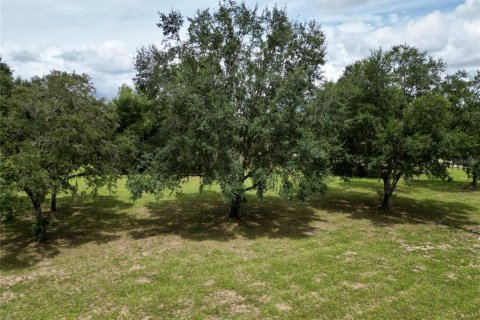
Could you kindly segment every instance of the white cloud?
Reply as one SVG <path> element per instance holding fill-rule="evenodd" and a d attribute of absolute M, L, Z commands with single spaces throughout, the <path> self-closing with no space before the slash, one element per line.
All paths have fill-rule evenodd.
<path fill-rule="evenodd" d="M 442 58 L 448 65 L 450 71 L 460 68 L 472 71 L 480 68 L 480 0 L 468 0 L 452 11 L 444 13 L 437 11 L 433 11 L 421 17 L 404 20 L 389 16 L 390 24 L 381 26 L 368 22 L 347 22 L 332 26 L 325 26 L 328 44 L 327 65 L 325 69 L 327 78 L 336 79 L 340 76 L 344 67 L 348 64 L 369 54 L 369 50 L 381 47 L 386 49 L 394 45 L 407 43 L 418 47 L 423 50 L 428 50 L 431 55 L 437 58 Z"/>
<path fill-rule="evenodd" d="M 88 73 L 93 79 L 99 96 L 113 97 L 122 83 L 131 84 L 134 75 L 133 58 L 138 47 L 159 42 L 162 33 L 154 26 L 157 21 L 156 10 L 167 11 L 172 8 L 178 9 L 189 17 L 197 7 L 215 6 L 219 1 L 209 0 L 200 4 L 185 0 L 172 3 L 145 0 L 140 7 L 136 1 L 122 0 L 115 3 L 115 11 L 109 1 L 100 3 L 89 0 L 72 4 L 51 0 L 20 0 L 7 2 L 2 8 L 1 41 L 0 52 L 15 71 L 15 75 L 27 78 L 36 75 L 43 75 L 55 69 Z M 294 0 L 259 0 L 259 7 L 271 6 L 276 2 L 281 6 L 286 6 L 292 19 L 303 19 L 314 18 L 321 23 L 327 37 L 327 63 L 324 67 L 326 78 L 337 79 L 346 65 L 369 54 L 369 50 L 381 47 L 388 48 L 393 45 L 407 43 L 418 47 L 447 62 L 451 70 L 461 68 L 469 70 L 480 69 L 480 0 L 466 0 L 463 4 L 456 0 L 421 1 L 411 0 L 394 0 L 390 1 L 374 0 Z M 248 0 L 247 4 L 254 6 L 257 0 Z M 90 9 L 97 3 L 95 13 Z M 25 11 L 26 7 L 33 9 Z"/>
<path fill-rule="evenodd" d="M 20 76 L 26 78 L 48 74 L 52 70 L 65 70 L 70 72 L 85 73 L 89 74 L 92 78 L 97 89 L 97 95 L 102 96 L 111 97 L 115 95 L 119 86 L 124 83 L 132 84 L 132 79 L 134 75 L 133 58 L 133 53 L 129 50 L 123 42 L 116 40 L 109 40 L 97 45 L 93 44 L 81 45 L 77 47 L 69 48 L 63 48 L 59 46 L 43 46 L 33 45 L 24 47 L 13 42 L 8 42 L 2 45 L 1 49 L 6 61 L 12 65 L 16 76 Z"/>

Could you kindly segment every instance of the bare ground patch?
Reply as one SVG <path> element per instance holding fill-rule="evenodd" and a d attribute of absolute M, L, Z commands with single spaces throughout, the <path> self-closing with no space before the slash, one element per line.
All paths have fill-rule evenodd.
<path fill-rule="evenodd" d="M 215 308 L 219 308 L 224 310 L 230 315 L 244 315 L 248 314 L 252 316 L 258 313 L 258 309 L 256 307 L 246 303 L 246 298 L 239 294 L 235 290 L 228 289 L 217 291 L 207 296 L 204 300 L 206 304 Z"/>

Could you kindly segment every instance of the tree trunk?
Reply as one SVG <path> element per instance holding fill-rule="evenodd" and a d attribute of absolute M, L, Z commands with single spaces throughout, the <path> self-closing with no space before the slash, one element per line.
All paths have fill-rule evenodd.
<path fill-rule="evenodd" d="M 26 187 L 24 190 L 28 195 L 31 200 L 33 207 L 34 222 L 33 229 L 34 235 L 37 242 L 42 242 L 45 238 L 46 231 L 49 221 L 48 217 L 43 217 L 41 209 L 41 204 L 45 197 L 45 194 L 41 193 L 36 193 Z"/>
<path fill-rule="evenodd" d="M 39 201 L 33 201 L 33 211 L 36 225 L 40 225 L 42 220 L 42 216 L 41 205 Z"/>
<path fill-rule="evenodd" d="M 238 219 L 240 218 L 240 214 L 241 200 L 242 199 L 241 195 L 239 195 L 237 194 L 231 201 L 231 205 L 229 217 L 234 219 Z"/>
<path fill-rule="evenodd" d="M 57 212 L 57 194 L 56 189 L 52 189 L 51 194 L 51 212 Z"/>
<path fill-rule="evenodd" d="M 36 200 L 34 201 L 33 202 L 33 208 L 35 220 L 34 229 L 34 234 L 37 242 L 43 242 L 45 238 L 46 234 L 46 230 L 48 223 L 48 219 L 42 216 L 41 205 L 41 201 Z"/>
<path fill-rule="evenodd" d="M 382 203 L 381 208 L 386 211 L 390 211 L 392 206 L 392 195 L 393 191 L 390 185 L 390 180 L 389 178 L 383 178 L 384 184 L 383 200 Z"/>
<path fill-rule="evenodd" d="M 477 189 L 478 187 L 478 177 L 479 173 L 478 170 L 479 172 L 478 168 L 476 171 L 475 168 L 473 172 L 472 187 L 473 189 Z"/>

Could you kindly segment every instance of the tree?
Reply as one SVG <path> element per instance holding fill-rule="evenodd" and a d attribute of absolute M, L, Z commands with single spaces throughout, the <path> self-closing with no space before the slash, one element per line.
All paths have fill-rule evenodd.
<path fill-rule="evenodd" d="M 7 162 L 0 148 L 0 217 L 3 217 L 7 220 L 13 220 L 15 212 L 20 212 L 25 209 L 25 203 L 21 197 L 15 192 L 16 188 L 16 183 L 14 177 L 8 174 L 10 173 L 9 167 L 13 164 Z M 0 55 L 0 127 L 6 125 L 4 121 L 14 83 L 13 74 L 12 70 L 6 63 L 2 61 L 2 57 Z"/>
<path fill-rule="evenodd" d="M 324 64 L 325 48 L 325 37 L 316 21 L 305 22 L 290 21 L 285 10 L 276 8 L 260 12 L 258 8 L 249 9 L 245 4 L 237 4 L 232 1 L 223 1 L 215 11 L 199 10 L 189 21 L 186 38 L 181 40 L 180 33 L 184 19 L 178 11 L 160 15 L 159 27 L 163 30 L 164 40 L 160 48 L 153 46 L 140 49 L 135 62 L 137 73 L 135 83 L 138 91 L 153 102 L 153 127 L 144 143 L 142 157 L 137 172 L 129 177 L 128 185 L 136 198 L 145 192 L 161 195 L 164 190 L 178 190 L 181 180 L 190 176 L 201 176 L 201 187 L 218 181 L 224 196 L 231 204 L 230 217 L 239 218 L 242 198 L 247 191 L 255 189 L 259 197 L 279 184 L 280 194 L 288 198 L 305 198 L 314 192 L 323 190 L 328 154 L 328 140 L 318 133 L 323 131 L 322 112 L 312 105 L 322 77 L 320 68 Z M 311 120 L 317 124 L 316 128 L 310 125 Z"/>
<path fill-rule="evenodd" d="M 476 75 L 471 76 L 464 71 L 459 71 L 454 74 L 447 76 L 442 85 L 442 90 L 452 105 L 452 126 L 456 139 L 455 147 L 453 150 L 452 160 L 464 168 L 472 179 L 471 188 L 478 189 L 478 177 L 480 173 L 480 71 L 477 71 Z"/>
<path fill-rule="evenodd" d="M 29 81 L 19 80 L 14 84 L 8 105 L 2 112 L 2 126 L 0 132 L 0 148 L 3 162 L 10 165 L 4 167 L 13 178 L 18 189 L 25 191 L 32 203 L 35 218 L 34 229 L 38 242 L 44 238 L 49 216 L 43 216 L 41 205 L 50 191 L 52 198 L 51 210 L 56 211 L 56 193 L 63 190 L 77 191 L 70 184 L 70 178 L 77 176 L 84 176 L 95 191 L 98 186 L 113 181 L 116 173 L 115 164 L 119 149 L 113 139 L 113 133 L 116 127 L 116 120 L 114 114 L 106 106 L 104 102 L 94 97 L 94 88 L 88 75 L 53 71 L 48 75 L 41 78 L 36 77 Z"/>
<path fill-rule="evenodd" d="M 427 56 L 427 53 L 405 45 L 394 47 L 386 52 L 381 50 L 373 51 L 370 56 L 347 67 L 343 75 L 338 82 L 341 105 L 339 127 L 339 138 L 344 148 L 335 156 L 333 166 L 337 174 L 376 177 L 383 179 L 383 199 L 381 207 L 386 210 L 390 210 L 392 206 L 392 196 L 400 178 L 426 173 L 432 176 L 443 177 L 447 176 L 447 156 L 451 146 L 451 139 L 448 133 L 450 103 L 434 91 L 439 85 L 444 68 L 444 64 Z"/>
<path fill-rule="evenodd" d="M 13 77 L 13 73 L 10 67 L 6 63 L 2 61 L 2 56 L 0 56 L 0 112 L 4 112 L 6 110 L 9 97 L 10 97 L 13 86 L 14 81 Z"/>
<path fill-rule="evenodd" d="M 121 165 L 119 168 L 123 174 L 127 174 L 141 166 L 142 147 L 148 144 L 144 142 L 153 137 L 155 125 L 152 120 L 155 118 L 154 110 L 152 106 L 152 102 L 143 95 L 137 92 L 133 89 L 123 84 L 119 89 L 118 96 L 111 101 L 111 106 L 117 116 L 119 124 L 115 133 L 117 139 L 122 140 L 123 150 L 123 155 Z"/>

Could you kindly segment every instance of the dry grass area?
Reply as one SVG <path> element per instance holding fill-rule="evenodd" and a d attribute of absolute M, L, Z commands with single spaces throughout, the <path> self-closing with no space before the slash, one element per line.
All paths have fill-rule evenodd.
<path fill-rule="evenodd" d="M 0 319 L 7 319 L 353 319 L 479 319 L 480 313 L 480 193 L 464 190 L 466 176 L 460 171 L 455 171 L 453 183 L 422 179 L 409 186 L 403 183 L 394 201 L 395 210 L 387 214 L 377 209 L 380 181 L 363 179 L 345 183 L 333 178 L 328 193 L 305 203 L 284 201 L 271 194 L 261 201 L 249 195 L 240 222 L 226 219 L 227 206 L 215 187 L 198 194 L 196 180 L 185 183 L 184 194 L 177 199 L 168 198 L 157 202 L 149 196 L 133 203 L 121 182 L 114 195 L 103 194 L 100 198 L 80 198 L 76 203 L 67 195 L 60 199 L 59 212 L 54 218 L 47 242 L 38 246 L 32 240 L 29 216 L 17 217 L 16 223 L 2 223 L 0 239 Z"/>

